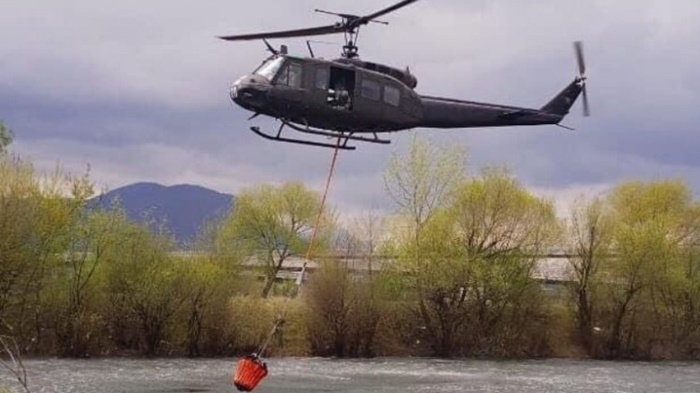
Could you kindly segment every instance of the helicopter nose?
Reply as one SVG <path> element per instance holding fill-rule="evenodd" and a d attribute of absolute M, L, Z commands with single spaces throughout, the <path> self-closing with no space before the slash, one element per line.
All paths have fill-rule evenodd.
<path fill-rule="evenodd" d="M 264 105 L 266 98 L 268 88 L 267 84 L 260 81 L 253 77 L 246 76 L 233 83 L 230 90 L 231 99 L 237 104 L 249 110 L 254 110 Z"/>

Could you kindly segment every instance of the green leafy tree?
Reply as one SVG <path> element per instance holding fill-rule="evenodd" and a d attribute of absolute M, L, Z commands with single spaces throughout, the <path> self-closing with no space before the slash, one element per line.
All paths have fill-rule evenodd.
<path fill-rule="evenodd" d="M 8 148 L 12 142 L 13 138 L 11 130 L 0 120 L 0 155 L 6 154 Z"/>
<path fill-rule="evenodd" d="M 534 196 L 507 171 L 500 169 L 485 169 L 481 175 L 462 183 L 455 193 L 452 203 L 453 212 L 456 217 L 462 246 L 467 254 L 487 258 L 510 253 L 528 253 L 534 255 L 553 245 L 558 233 L 557 221 L 552 203 Z"/>
<path fill-rule="evenodd" d="M 441 354 L 445 354 L 454 329 L 454 323 L 443 324 L 439 329 L 434 323 L 435 316 L 428 304 L 429 300 L 440 297 L 439 292 L 443 292 L 443 287 L 436 288 L 438 279 L 435 275 L 452 274 L 443 266 L 439 266 L 440 262 L 453 262 L 453 247 L 441 246 L 453 237 L 443 235 L 451 233 L 442 223 L 447 219 L 439 213 L 446 207 L 450 194 L 465 176 L 466 159 L 464 151 L 458 148 L 436 145 L 420 139 L 414 138 L 406 156 L 394 155 L 385 174 L 385 182 L 388 193 L 397 205 L 399 220 L 405 222 L 404 231 L 394 234 L 400 261 L 400 270 L 407 270 L 412 278 L 411 284 L 416 292 L 417 312 L 430 334 L 428 339 L 433 342 L 432 349 Z M 439 319 L 447 313 L 440 313 Z M 446 334 L 440 336 L 440 331 Z"/>
<path fill-rule="evenodd" d="M 464 306 L 467 272 L 463 254 L 456 241 L 454 227 L 454 218 L 445 209 L 435 213 L 430 221 L 421 230 L 419 242 L 406 242 L 397 246 L 401 270 L 406 270 L 415 304 L 414 311 L 420 321 L 417 331 L 426 333 L 419 338 L 429 343 L 433 353 L 440 356 L 448 357 L 454 355 L 460 349 L 456 344 L 456 339 L 468 316 Z"/>
<path fill-rule="evenodd" d="M 402 268 L 408 271 L 416 294 L 417 312 L 421 319 L 425 334 L 423 338 L 429 343 L 433 352 L 441 356 L 451 356 L 469 349 L 488 351 L 508 347 L 526 334 L 528 318 L 542 315 L 542 303 L 538 300 L 539 288 L 531 277 L 537 255 L 552 245 L 559 231 L 552 204 L 532 195 L 505 170 L 485 169 L 480 176 L 468 178 L 462 173 L 454 171 L 455 164 L 461 161 L 453 153 L 443 156 L 444 163 L 431 165 L 443 169 L 445 183 L 440 186 L 411 185 L 402 179 L 424 179 L 416 173 L 424 173 L 429 185 L 436 180 L 429 177 L 440 170 L 425 170 L 426 162 L 431 162 L 422 153 L 414 164 L 412 157 L 402 162 L 403 171 L 394 171 L 393 179 L 403 185 L 395 188 L 403 191 L 404 199 L 398 203 L 412 220 L 412 232 L 399 240 L 398 251 Z M 416 199 L 411 196 L 426 194 L 415 190 L 431 189 L 440 194 Z M 415 203 L 419 200 L 440 202 Z M 438 159 L 439 155 L 431 154 L 432 159 Z"/>
<path fill-rule="evenodd" d="M 215 240 L 216 233 L 219 229 L 218 225 L 210 222 L 199 235 L 193 251 L 181 260 L 185 277 L 183 285 L 185 300 L 183 308 L 186 330 L 186 351 L 188 356 L 193 357 L 201 356 L 203 341 L 210 346 L 209 353 L 220 353 L 228 347 L 225 341 L 227 335 L 225 321 L 230 310 L 229 302 L 238 285 L 239 261 L 232 259 L 230 254 L 223 253 L 217 248 Z"/>
<path fill-rule="evenodd" d="M 279 186 L 263 185 L 244 190 L 237 198 L 234 210 L 229 218 L 224 222 L 219 239 L 222 249 L 241 255 L 255 257 L 262 264 L 265 281 L 262 296 L 267 298 L 272 288 L 277 274 L 285 261 L 292 255 L 305 255 L 321 205 L 320 195 L 298 182 L 291 182 Z M 318 232 L 315 251 L 320 251 L 333 227 L 330 214 L 326 211 L 323 215 Z"/>
<path fill-rule="evenodd" d="M 536 301 L 539 288 L 532 278 L 536 256 L 551 246 L 558 233 L 557 224 L 552 203 L 533 196 L 505 170 L 487 169 L 479 176 L 460 182 L 451 195 L 448 206 L 426 228 L 425 241 L 420 244 L 421 265 L 414 269 L 416 279 L 422 281 L 419 286 L 426 288 L 421 308 L 426 330 L 433 339 L 433 350 L 443 356 L 449 356 L 460 350 L 460 345 L 474 351 L 492 351 L 497 348 L 514 347 L 513 342 L 503 342 L 523 335 L 528 326 L 527 319 L 540 313 L 542 304 Z"/>
<path fill-rule="evenodd" d="M 161 231 L 151 232 L 157 226 L 125 223 L 116 228 L 120 246 L 107 259 L 107 287 L 112 315 L 110 327 L 117 338 L 129 336 L 123 329 L 129 329 L 125 322 L 136 321 L 147 355 L 157 355 L 175 314 L 180 311 L 187 298 L 186 293 L 186 276 L 183 265 L 178 263 L 169 253 L 172 249 L 173 239 L 166 233 Z"/>
<path fill-rule="evenodd" d="M 55 283 L 57 295 L 58 306 L 62 311 L 60 317 L 54 320 L 57 336 L 62 353 L 67 356 L 83 356 L 89 353 L 90 340 L 100 338 L 99 331 L 103 326 L 95 321 L 101 320 L 97 306 L 98 294 L 101 288 L 99 280 L 99 272 L 109 260 L 118 255 L 125 245 L 126 240 L 118 236 L 120 227 L 127 225 L 126 214 L 120 206 L 116 204 L 107 210 L 85 211 L 81 213 L 80 220 L 76 222 L 70 235 L 70 243 L 64 255 L 64 268 L 57 270 Z"/>
<path fill-rule="evenodd" d="M 69 243 L 71 229 L 80 216 L 82 207 L 90 193 L 90 186 L 87 176 L 75 177 L 63 174 L 60 168 L 50 175 L 38 174 L 30 163 L 4 155 L 0 161 L 0 260 L 0 313 L 6 324 L 13 326 L 16 339 L 21 343 L 21 347 L 35 350 L 41 346 L 44 334 L 43 317 L 50 297 L 46 290 L 56 272 L 62 270 L 63 259 Z"/>
<path fill-rule="evenodd" d="M 690 189 L 681 181 L 656 181 L 647 183 L 631 182 L 620 185 L 611 194 L 610 201 L 617 223 L 613 241 L 616 255 L 607 266 L 605 273 L 609 276 L 608 294 L 610 301 L 608 306 L 605 330 L 606 343 L 605 350 L 609 357 L 651 356 L 656 342 L 664 342 L 667 330 L 674 331 L 678 324 L 678 316 L 674 316 L 677 302 L 691 293 L 683 291 L 684 283 L 691 283 L 698 277 L 689 271 L 684 257 L 691 254 L 700 229 L 700 217 L 697 203 L 693 201 Z M 685 314 L 684 317 L 693 319 L 693 315 Z"/>
<path fill-rule="evenodd" d="M 424 225 L 428 223 L 432 217 L 445 203 L 452 188 L 465 176 L 466 168 L 466 156 L 464 151 L 456 147 L 440 146 L 415 137 L 406 155 L 394 155 L 384 176 L 386 188 L 390 196 L 397 206 L 400 214 L 410 221 L 413 227 L 412 234 L 415 240 L 419 241 L 420 233 Z"/>

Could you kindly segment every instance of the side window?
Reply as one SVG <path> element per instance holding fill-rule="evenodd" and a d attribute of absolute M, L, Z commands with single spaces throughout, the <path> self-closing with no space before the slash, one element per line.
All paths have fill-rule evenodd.
<path fill-rule="evenodd" d="M 381 95 L 381 91 L 380 84 L 374 81 L 366 79 L 363 79 L 362 83 L 361 92 L 362 96 L 374 100 L 379 100 Z"/>
<path fill-rule="evenodd" d="M 399 106 L 400 102 L 400 90 L 394 86 L 388 85 L 384 85 L 384 93 L 383 97 L 385 102 L 391 105 L 395 106 Z"/>
<path fill-rule="evenodd" d="M 285 85 L 296 88 L 301 88 L 302 84 L 302 68 L 301 64 L 294 62 L 289 62 L 282 70 L 279 75 L 276 81 L 276 85 Z"/>
<path fill-rule="evenodd" d="M 326 90 L 328 89 L 329 73 L 328 69 L 322 68 L 317 68 L 316 71 L 315 86 L 317 89 Z"/>

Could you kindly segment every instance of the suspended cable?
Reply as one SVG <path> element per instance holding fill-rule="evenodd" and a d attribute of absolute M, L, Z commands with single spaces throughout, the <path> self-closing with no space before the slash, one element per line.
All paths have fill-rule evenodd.
<path fill-rule="evenodd" d="M 261 360 L 262 356 L 272 339 L 279 329 L 284 323 L 288 304 L 290 299 L 298 295 L 302 284 L 306 268 L 313 254 L 313 249 L 325 207 L 327 197 L 330 187 L 340 149 L 341 139 L 339 136 L 335 147 L 319 209 L 312 231 L 312 233 L 300 274 L 296 282 L 295 291 L 284 303 L 283 307 L 269 334 L 253 354 L 247 356 L 239 361 L 234 377 L 234 384 L 239 390 L 248 392 L 253 390 L 268 373 L 266 364 Z"/>

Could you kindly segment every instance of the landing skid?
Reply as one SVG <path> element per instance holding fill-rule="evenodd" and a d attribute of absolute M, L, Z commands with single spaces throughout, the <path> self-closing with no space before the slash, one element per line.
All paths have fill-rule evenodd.
<path fill-rule="evenodd" d="M 346 150 L 355 150 L 356 146 L 349 146 L 348 143 L 350 140 L 354 141 L 383 144 L 388 144 L 392 141 L 380 139 L 377 134 L 373 132 L 374 138 L 370 138 L 359 136 L 355 136 L 353 132 L 334 132 L 315 129 L 308 127 L 302 127 L 292 123 L 287 120 L 281 119 L 281 124 L 276 135 L 271 135 L 261 131 L 259 127 L 254 126 L 249 128 L 256 134 L 266 139 L 281 142 L 292 143 L 304 145 Z M 328 137 L 338 139 L 336 144 L 319 142 L 303 139 L 288 138 L 280 136 L 285 126 L 287 126 L 296 131 L 308 134 Z"/>
<path fill-rule="evenodd" d="M 358 136 L 354 136 L 354 132 L 343 133 L 345 132 L 332 132 L 315 129 L 307 127 L 300 127 L 294 124 L 287 121 L 283 121 L 284 124 L 297 131 L 310 134 L 331 137 L 336 137 L 340 136 L 347 139 L 357 141 L 373 143 L 384 144 L 389 144 L 392 142 L 389 140 L 385 140 L 381 139 L 376 135 L 378 134 L 373 132 L 374 138 L 369 138 Z"/>
<path fill-rule="evenodd" d="M 280 136 L 281 131 L 283 127 L 280 127 L 280 131 L 276 136 L 272 136 L 265 133 L 261 131 L 259 127 L 253 126 L 249 128 L 257 134 L 262 137 L 270 140 L 282 142 L 298 144 L 330 148 L 336 148 L 344 150 L 354 150 L 357 148 L 354 146 L 347 146 L 347 139 L 341 143 L 340 139 L 338 144 L 333 144 L 317 142 L 299 139 L 285 138 Z"/>

